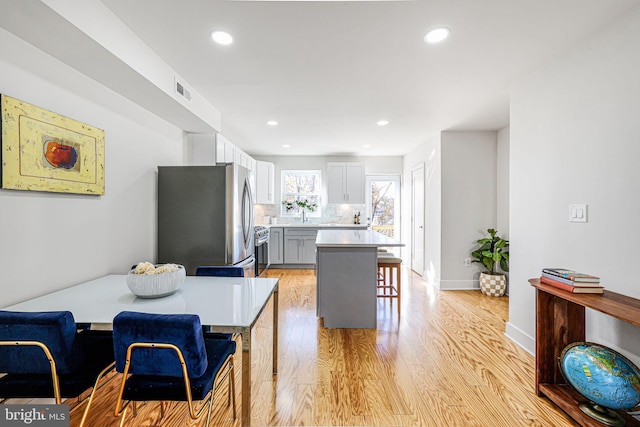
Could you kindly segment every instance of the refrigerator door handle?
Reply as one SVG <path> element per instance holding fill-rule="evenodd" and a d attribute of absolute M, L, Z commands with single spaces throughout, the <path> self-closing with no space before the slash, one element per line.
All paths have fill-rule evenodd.
<path fill-rule="evenodd" d="M 243 190 L 242 205 L 242 224 L 245 249 L 249 250 L 249 246 L 252 244 L 251 237 L 254 233 L 253 226 L 253 204 L 250 187 L 248 179 L 245 179 Z"/>

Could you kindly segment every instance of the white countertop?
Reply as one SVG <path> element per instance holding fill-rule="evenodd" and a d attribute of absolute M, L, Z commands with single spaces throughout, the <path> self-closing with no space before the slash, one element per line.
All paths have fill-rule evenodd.
<path fill-rule="evenodd" d="M 261 225 L 271 228 L 291 228 L 309 228 L 328 229 L 355 228 L 366 229 L 370 226 L 367 224 L 360 224 L 338 223 L 312 223 L 304 222 L 306 223 L 296 222 L 285 222 L 287 223 L 267 224 L 256 224 Z"/>
<path fill-rule="evenodd" d="M 396 240 L 390 238 L 376 231 L 372 230 L 326 230 L 320 229 L 316 239 L 316 247 L 400 247 L 405 245 Z"/>

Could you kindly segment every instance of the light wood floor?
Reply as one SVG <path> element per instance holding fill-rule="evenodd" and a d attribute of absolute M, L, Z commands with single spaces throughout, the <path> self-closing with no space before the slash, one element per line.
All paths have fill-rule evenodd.
<path fill-rule="evenodd" d="M 403 311 L 400 320 L 388 299 L 378 300 L 378 330 L 323 329 L 315 315 L 315 278 L 312 270 L 270 270 L 269 275 L 280 279 L 279 374 L 271 376 L 271 306 L 264 314 L 255 331 L 253 367 L 253 426 L 263 426 L 571 426 L 575 424 L 545 399 L 536 397 L 534 391 L 534 359 L 503 335 L 508 314 L 508 298 L 487 297 L 476 291 L 438 291 L 413 273 L 403 270 Z M 160 424 L 157 403 L 148 403 L 127 426 L 204 426 L 204 420 L 196 424 L 188 419 L 184 404 L 172 404 L 169 414 Z M 119 424 L 112 413 L 116 379 L 99 391 L 89 417 L 88 426 L 115 426 Z M 212 425 L 238 427 L 226 405 L 226 388 L 216 398 Z M 72 412 L 71 426 L 78 426 L 84 404 Z M 240 368 L 236 375 L 239 414 Z"/>

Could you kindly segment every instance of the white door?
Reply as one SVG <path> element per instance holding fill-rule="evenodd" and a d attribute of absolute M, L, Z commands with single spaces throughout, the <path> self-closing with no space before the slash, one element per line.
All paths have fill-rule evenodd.
<path fill-rule="evenodd" d="M 424 165 L 420 165 L 411 171 L 411 197 L 412 219 L 411 223 L 412 231 L 411 256 L 411 269 L 417 273 L 423 276 L 424 268 L 424 244 L 425 240 L 424 229 L 424 191 L 425 187 L 424 176 Z"/>
<path fill-rule="evenodd" d="M 379 176 L 368 175 L 366 179 L 367 203 L 367 217 L 371 224 L 371 228 L 396 240 L 401 240 L 400 227 L 400 176 L 396 175 L 377 175 Z"/>

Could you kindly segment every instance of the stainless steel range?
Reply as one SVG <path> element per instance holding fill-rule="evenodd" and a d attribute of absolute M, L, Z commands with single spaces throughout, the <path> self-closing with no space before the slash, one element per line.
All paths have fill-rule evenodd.
<path fill-rule="evenodd" d="M 270 231 L 268 227 L 260 226 L 256 226 L 254 229 L 255 253 L 256 262 L 255 265 L 255 274 L 257 278 L 264 274 L 270 265 L 269 248 Z"/>

